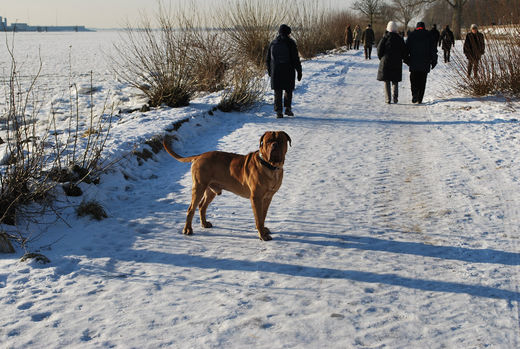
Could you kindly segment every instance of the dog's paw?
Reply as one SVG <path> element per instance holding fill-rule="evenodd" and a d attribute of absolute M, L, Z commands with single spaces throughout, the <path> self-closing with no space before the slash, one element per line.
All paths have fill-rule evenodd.
<path fill-rule="evenodd" d="M 190 227 L 185 227 L 183 230 L 183 234 L 186 235 L 192 235 L 193 233 L 193 229 Z"/>
<path fill-rule="evenodd" d="M 261 236 L 260 235 L 260 239 L 263 241 L 268 241 L 272 240 L 272 238 L 270 234 L 265 234 Z"/>
<path fill-rule="evenodd" d="M 264 227 L 260 233 L 259 231 L 259 238 L 263 241 L 268 241 L 272 240 L 272 238 L 270 234 L 270 230 L 268 228 Z"/>
<path fill-rule="evenodd" d="M 201 226 L 204 228 L 212 228 L 213 226 L 211 222 L 205 221 L 207 222 L 203 223 L 201 221 Z"/>

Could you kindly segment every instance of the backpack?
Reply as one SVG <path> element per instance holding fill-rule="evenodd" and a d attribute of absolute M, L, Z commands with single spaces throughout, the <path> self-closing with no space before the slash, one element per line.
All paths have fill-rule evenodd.
<path fill-rule="evenodd" d="M 271 60 L 276 64 L 290 64 L 291 62 L 291 57 L 289 43 L 284 40 L 282 40 L 278 39 L 273 42 L 271 49 Z"/>

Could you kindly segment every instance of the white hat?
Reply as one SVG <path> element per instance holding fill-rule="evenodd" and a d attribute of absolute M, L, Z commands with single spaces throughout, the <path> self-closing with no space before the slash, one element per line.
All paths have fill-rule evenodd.
<path fill-rule="evenodd" d="M 393 21 L 389 21 L 387 25 L 386 31 L 387 30 L 389 32 L 397 32 L 397 24 Z"/>

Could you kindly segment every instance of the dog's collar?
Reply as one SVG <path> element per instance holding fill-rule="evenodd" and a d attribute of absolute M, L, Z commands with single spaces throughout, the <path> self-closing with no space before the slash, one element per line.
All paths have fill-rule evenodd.
<path fill-rule="evenodd" d="M 271 170 L 278 170 L 282 168 L 278 167 L 277 167 L 270 164 L 270 163 L 263 159 L 263 158 L 261 154 L 259 150 L 258 154 L 258 158 L 261 164 Z"/>

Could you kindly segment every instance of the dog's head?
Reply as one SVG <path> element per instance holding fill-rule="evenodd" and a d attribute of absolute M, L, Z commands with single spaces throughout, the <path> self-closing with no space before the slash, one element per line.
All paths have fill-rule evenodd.
<path fill-rule="evenodd" d="M 267 131 L 260 139 L 260 153 L 263 159 L 272 165 L 278 167 L 282 167 L 284 163 L 286 153 L 288 148 L 287 144 L 291 145 L 291 139 L 287 133 L 283 131 Z"/>

